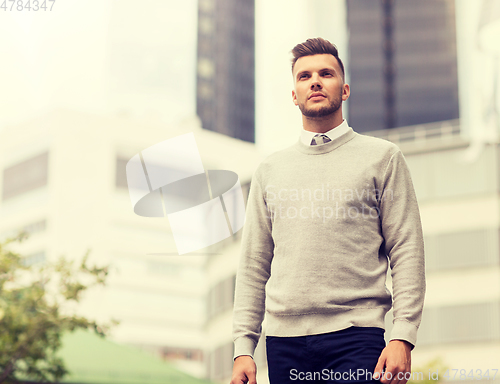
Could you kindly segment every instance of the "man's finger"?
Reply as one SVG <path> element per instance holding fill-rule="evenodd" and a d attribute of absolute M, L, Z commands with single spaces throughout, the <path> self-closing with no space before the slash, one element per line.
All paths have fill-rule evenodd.
<path fill-rule="evenodd" d="M 387 366 L 386 369 L 381 380 L 380 380 L 382 384 L 394 384 L 395 376 L 394 371 L 389 369 Z"/>
<path fill-rule="evenodd" d="M 394 368 L 392 372 L 393 376 L 392 375 L 392 380 L 389 380 L 389 383 L 392 384 L 402 384 L 404 380 L 404 371 L 402 371 L 396 368 Z"/>
<path fill-rule="evenodd" d="M 244 380 L 240 377 L 233 377 L 230 382 L 230 384 L 246 384 L 246 380 Z"/>
<path fill-rule="evenodd" d="M 247 384 L 247 378 L 244 374 L 236 377 L 233 377 L 230 383 L 231 384 Z"/>
<path fill-rule="evenodd" d="M 384 359 L 381 355 L 378 360 L 377 364 L 375 368 L 373 378 L 379 380 L 381 379 L 383 371 L 385 364 L 385 357 Z"/>
<path fill-rule="evenodd" d="M 248 384 L 257 384 L 256 377 L 256 372 L 254 371 L 252 371 L 247 373 L 248 380 Z"/>

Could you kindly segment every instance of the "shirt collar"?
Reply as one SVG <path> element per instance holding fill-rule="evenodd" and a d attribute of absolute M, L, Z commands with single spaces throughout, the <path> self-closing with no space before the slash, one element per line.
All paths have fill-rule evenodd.
<path fill-rule="evenodd" d="M 339 125 L 324 133 L 324 135 L 327 135 L 332 141 L 348 131 L 349 127 L 345 119 L 343 119 L 343 122 Z M 306 145 L 311 145 L 312 138 L 318 133 L 314 132 L 308 131 L 303 128 L 302 129 L 300 139 Z"/>

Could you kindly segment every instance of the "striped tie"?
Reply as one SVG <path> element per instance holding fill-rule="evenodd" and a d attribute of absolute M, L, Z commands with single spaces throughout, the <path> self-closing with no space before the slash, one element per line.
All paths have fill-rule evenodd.
<path fill-rule="evenodd" d="M 313 138 L 311 142 L 311 145 L 318 145 L 325 144 L 331 141 L 331 140 L 327 135 L 321 134 L 316 134 Z"/>

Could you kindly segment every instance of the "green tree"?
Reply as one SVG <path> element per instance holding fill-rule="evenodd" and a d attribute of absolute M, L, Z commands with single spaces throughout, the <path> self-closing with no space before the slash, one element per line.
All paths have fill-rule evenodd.
<path fill-rule="evenodd" d="M 19 243 L 27 238 L 26 234 L 21 234 L 0 243 L 0 383 L 16 383 L 20 378 L 41 381 L 58 381 L 68 373 L 63 362 L 56 354 L 61 345 L 61 337 L 66 332 L 71 332 L 77 329 L 90 329 L 102 337 L 106 336 L 111 326 L 118 323 L 113 319 L 110 324 L 103 325 L 74 314 L 68 315 L 68 305 L 78 303 L 84 291 L 91 286 L 104 285 L 108 272 L 108 267 L 88 266 L 88 251 L 84 256 L 80 264 L 75 266 L 74 262 L 65 260 L 62 256 L 56 263 L 45 262 L 41 265 L 29 265 L 21 255 L 11 250 L 11 243 Z"/>

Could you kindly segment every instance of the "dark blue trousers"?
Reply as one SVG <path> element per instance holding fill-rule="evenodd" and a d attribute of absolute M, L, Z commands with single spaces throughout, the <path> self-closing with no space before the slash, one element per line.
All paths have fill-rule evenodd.
<path fill-rule="evenodd" d="M 300 383 L 317 384 L 321 383 L 380 384 L 380 381 L 372 378 L 375 367 L 382 351 L 386 346 L 384 338 L 384 329 L 376 327 L 352 327 L 334 332 L 307 336 L 289 337 L 266 336 L 266 347 L 270 384 L 289 384 Z"/>

